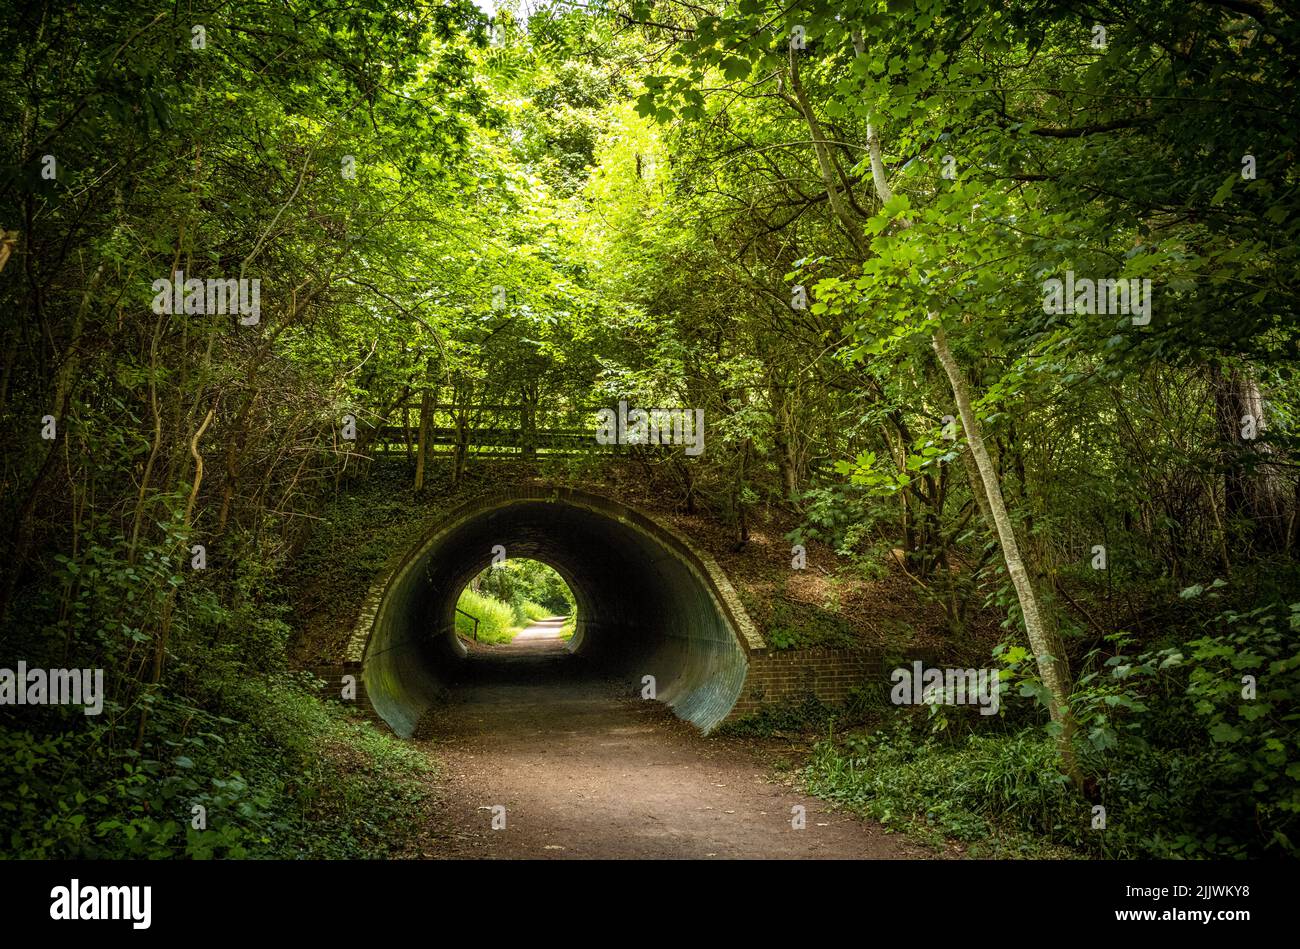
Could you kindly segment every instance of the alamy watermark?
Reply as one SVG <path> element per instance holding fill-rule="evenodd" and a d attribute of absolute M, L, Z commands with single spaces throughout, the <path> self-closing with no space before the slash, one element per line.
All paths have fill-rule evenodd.
<path fill-rule="evenodd" d="M 1148 325 L 1151 319 L 1151 282 L 1149 278 L 1113 279 L 1076 278 L 1073 270 L 1068 270 L 1064 279 L 1050 278 L 1042 283 L 1044 312 L 1052 315 L 1075 314 L 1130 315 L 1133 325 Z"/>
<path fill-rule="evenodd" d="M 922 661 L 914 661 L 911 669 L 901 667 L 893 670 L 890 678 L 894 684 L 890 696 L 893 704 L 980 705 L 980 715 L 997 715 L 1000 703 L 999 672 L 995 669 L 924 668 Z"/>
<path fill-rule="evenodd" d="M 627 400 L 620 400 L 617 410 L 609 408 L 598 410 L 599 423 L 596 434 L 596 442 L 601 445 L 684 445 L 686 455 L 699 456 L 704 449 L 704 410 L 699 408 L 693 410 L 680 408 L 628 409 Z"/>
<path fill-rule="evenodd" d="M 135 930 L 149 929 L 151 922 L 151 886 L 84 886 L 74 877 L 68 886 L 56 886 L 51 891 L 50 918 L 56 920 L 130 920 Z"/>
<path fill-rule="evenodd" d="M 260 278 L 235 278 L 202 280 L 195 278 L 186 279 L 183 272 L 177 269 L 170 278 L 160 278 L 151 283 L 155 296 L 152 303 L 153 313 L 160 314 L 214 315 L 239 314 L 241 325 L 250 326 L 260 322 Z"/>
<path fill-rule="evenodd" d="M 26 661 L 19 661 L 16 669 L 0 668 L 0 705 L 85 705 L 85 715 L 97 715 L 102 712 L 104 699 L 104 669 L 28 669 Z"/>

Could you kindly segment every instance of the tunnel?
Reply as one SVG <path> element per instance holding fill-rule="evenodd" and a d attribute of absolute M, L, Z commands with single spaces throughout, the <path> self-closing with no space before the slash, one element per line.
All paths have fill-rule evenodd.
<path fill-rule="evenodd" d="M 726 717 L 742 691 L 753 641 L 750 624 L 729 584 L 711 559 L 697 552 L 678 533 L 610 499 L 571 490 L 551 489 L 479 501 L 452 512 L 409 552 L 388 581 L 371 627 L 363 662 L 363 680 L 374 711 L 400 736 L 410 737 L 425 714 L 449 697 L 468 658 L 467 649 L 455 633 L 455 609 L 460 590 L 504 548 L 505 557 L 534 559 L 552 566 L 570 587 L 577 605 L 577 628 L 567 648 L 583 667 L 625 682 L 630 696 L 642 694 L 645 676 L 654 676 L 655 698 L 706 733 Z"/>

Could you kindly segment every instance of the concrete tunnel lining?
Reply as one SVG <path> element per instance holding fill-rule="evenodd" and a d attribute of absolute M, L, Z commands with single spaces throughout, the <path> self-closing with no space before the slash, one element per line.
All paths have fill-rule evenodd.
<path fill-rule="evenodd" d="M 747 644 L 737 627 L 751 628 L 734 598 L 722 595 L 716 566 L 691 549 L 681 537 L 628 508 L 605 498 L 574 491 L 551 490 L 533 495 L 521 493 L 471 504 L 453 513 L 408 554 L 389 581 L 376 612 L 364 655 L 363 678 L 372 706 L 399 736 L 409 737 L 427 710 L 446 699 L 468 654 L 454 632 L 455 605 L 459 592 L 474 575 L 490 564 L 494 545 L 504 546 L 508 557 L 532 558 L 552 565 L 571 587 L 578 605 L 578 624 L 569 648 L 592 667 L 628 682 L 629 694 L 639 694 L 643 675 L 655 675 L 657 696 L 679 716 L 707 732 L 724 719 L 740 696 L 748 667 Z"/>

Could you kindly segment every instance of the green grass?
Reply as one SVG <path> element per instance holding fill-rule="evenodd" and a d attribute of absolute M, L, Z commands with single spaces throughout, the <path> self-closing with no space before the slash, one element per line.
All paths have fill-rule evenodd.
<path fill-rule="evenodd" d="M 525 619 L 529 622 L 537 622 L 548 618 L 554 615 L 551 610 L 531 600 L 524 600 L 522 603 L 522 611 Z"/>
<path fill-rule="evenodd" d="M 467 588 L 461 595 L 457 607 L 479 619 L 478 642 L 490 644 L 503 644 L 511 642 L 520 631 L 535 622 L 546 619 L 554 615 L 551 610 L 530 600 L 522 599 L 513 605 Z M 456 613 L 457 634 L 467 639 L 474 639 L 474 622 L 462 613 Z M 567 638 L 573 634 L 570 627 L 568 633 L 561 638 Z"/>
<path fill-rule="evenodd" d="M 478 619 L 477 642 L 491 644 L 503 644 L 511 642 L 520 629 L 514 611 L 510 605 L 467 588 L 460 596 L 457 607 Z M 474 621 L 461 613 L 456 613 L 456 627 L 458 635 L 471 640 L 475 638 Z"/>
<path fill-rule="evenodd" d="M 1081 857 L 1092 847 L 1091 812 L 1087 802 L 1075 795 L 1056 767 L 1054 744 L 1041 730 L 1032 729 L 1009 735 L 974 735 L 955 743 L 944 742 L 898 725 L 892 730 L 818 743 L 803 776 L 808 792 L 936 845 L 951 838 L 969 845 L 972 856 Z"/>

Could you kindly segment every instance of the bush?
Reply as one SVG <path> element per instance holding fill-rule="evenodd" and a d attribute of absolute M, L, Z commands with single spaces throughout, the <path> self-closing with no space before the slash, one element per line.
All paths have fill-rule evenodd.
<path fill-rule="evenodd" d="M 143 750 L 112 748 L 108 724 L 70 722 L 58 733 L 42 735 L 30 730 L 0 729 L 0 754 L 12 764 L 0 781 L 0 835 L 6 856 L 14 858 L 374 858 L 396 851 L 409 835 L 409 810 L 428 795 L 422 777 L 430 770 L 425 758 L 393 737 L 349 719 L 345 710 L 320 703 L 301 677 L 283 674 L 228 682 L 221 715 L 156 702 L 150 733 L 173 737 L 146 742 Z"/>
<path fill-rule="evenodd" d="M 1297 741 L 1300 701 L 1300 650 L 1293 635 L 1300 630 L 1300 604 L 1273 603 L 1244 612 L 1220 611 L 1181 644 L 1130 655 L 1092 656 L 1070 700 L 1081 726 L 1077 745 L 1089 794 L 1078 795 L 1059 772 L 1054 739 L 1040 727 L 959 736 L 914 733 L 909 722 L 896 721 L 891 730 L 818 743 L 804 775 L 810 791 L 888 824 L 932 829 L 965 842 L 1031 833 L 1045 843 L 1112 858 L 1242 858 L 1295 854 L 1300 797 L 1300 748 Z M 1093 805 L 1105 807 L 1105 827 L 1093 827 Z M 1022 660 L 1023 649 L 1002 653 L 1014 666 Z M 1035 694 L 1036 684 L 1023 677 L 1021 695 Z M 929 717 L 942 722 L 944 710 Z"/>
<path fill-rule="evenodd" d="M 497 644 L 510 643 L 518 631 L 515 612 L 511 605 L 486 595 L 467 588 L 460 596 L 457 607 L 478 619 L 477 640 L 482 643 Z M 474 621 L 461 613 L 456 613 L 456 633 L 466 639 L 475 639 Z"/>
<path fill-rule="evenodd" d="M 545 607 L 525 597 L 521 591 L 516 589 L 508 602 L 513 614 L 514 625 L 519 628 L 523 628 L 538 620 L 547 618 L 554 614 Z"/>
<path fill-rule="evenodd" d="M 536 622 L 547 619 L 556 614 L 546 607 L 530 600 L 525 600 L 523 604 L 524 619 L 529 622 Z"/>
<path fill-rule="evenodd" d="M 526 603 L 539 604 L 544 611 L 543 616 L 565 615 L 573 611 L 573 596 L 564 581 L 554 569 L 544 563 L 526 558 L 514 558 L 489 566 L 478 575 L 477 589 L 482 593 L 509 604 L 516 609 L 518 622 L 522 623 L 527 618 L 524 609 Z"/>
<path fill-rule="evenodd" d="M 1155 856 L 1244 857 L 1272 853 L 1295 855 L 1300 811 L 1300 696 L 1300 603 L 1272 603 L 1241 612 L 1229 608 L 1202 622 L 1203 630 L 1186 641 L 1130 656 L 1118 651 L 1082 677 L 1072 701 L 1085 725 L 1093 766 L 1108 804 L 1116 804 L 1122 820 L 1109 822 L 1127 850 Z M 1208 592 L 1198 585 L 1182 592 L 1183 599 L 1195 599 Z M 1124 647 L 1124 637 L 1117 637 L 1117 651 Z"/>

